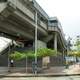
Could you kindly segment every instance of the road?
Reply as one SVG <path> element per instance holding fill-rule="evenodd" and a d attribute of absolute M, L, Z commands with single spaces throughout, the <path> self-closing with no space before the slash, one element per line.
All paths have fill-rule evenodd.
<path fill-rule="evenodd" d="M 9 77 L 0 78 L 0 80 L 80 80 L 80 76 L 67 76 L 63 77 L 15 77 L 13 78 L 11 77 L 7 78 Z"/>

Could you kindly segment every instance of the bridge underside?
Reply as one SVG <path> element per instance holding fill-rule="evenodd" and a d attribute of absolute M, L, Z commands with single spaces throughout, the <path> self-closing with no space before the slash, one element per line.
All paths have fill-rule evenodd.
<path fill-rule="evenodd" d="M 26 46 L 26 49 L 29 47 L 33 48 L 34 47 L 33 43 L 34 45 L 35 30 L 35 20 L 33 20 L 28 16 L 27 16 L 17 9 L 18 10 L 16 10 L 11 7 L 6 7 L 0 14 L 0 34 L 1 36 L 9 38 L 16 41 L 22 42 L 24 45 L 24 49 Z M 47 29 L 45 29 L 39 25 L 38 26 L 38 34 L 37 32 L 38 36 L 38 40 L 42 41 L 45 45 L 46 44 L 45 48 L 46 47 L 53 49 L 56 49 L 63 54 L 62 55 L 61 57 L 63 58 L 64 57 L 64 53 L 66 50 L 65 44 L 61 37 L 62 35 L 61 36 L 59 32 L 54 30 L 55 31 L 49 31 L 47 26 Z M 4 58 L 6 63 L 1 65 L 0 66 L 8 66 L 8 54 L 5 54 L 1 56 L 0 56 L 2 59 L 3 60 Z M 25 60 L 20 63 L 20 64 L 24 62 L 25 64 Z M 56 32 L 57 36 L 55 38 L 55 34 Z M 53 61 L 51 58 L 51 63 L 53 63 Z M 31 46 L 28 45 L 30 44 Z M 44 47 L 43 45 L 42 47 Z M 5 57 L 6 55 L 6 59 Z M 3 63 L 3 61 L 1 62 Z"/>
<path fill-rule="evenodd" d="M 0 17 L 0 32 L 7 33 L 5 34 L 11 35 L 15 37 L 21 37 L 23 39 L 34 39 L 34 36 L 35 26 L 34 26 L 28 22 L 24 22 L 21 18 L 14 14 L 12 14 L 6 18 L 1 19 Z M 43 33 L 42 34 L 38 28 L 38 37 L 42 37 L 45 36 Z"/>
<path fill-rule="evenodd" d="M 20 16 L 22 16 L 22 13 L 21 15 L 19 11 L 19 13 L 15 11 L 11 12 L 7 10 L 9 9 L 6 9 L 1 13 L 0 18 L 1 16 L 0 21 L 0 31 L 2 36 L 10 38 L 16 40 L 19 38 L 23 40 L 29 41 L 30 40 L 34 41 L 34 38 L 35 34 L 34 36 L 35 30 L 35 21 L 31 22 L 32 21 L 28 18 L 30 17 L 26 17 L 26 20 L 22 19 L 24 18 Z M 53 30 L 51 34 L 51 32 L 46 32 L 48 31 L 38 26 L 38 40 L 41 40 L 45 42 L 45 40 L 46 38 L 45 37 L 52 35 L 53 35 L 53 39 L 52 37 L 51 40 L 54 40 L 55 30 L 53 33 Z M 64 47 L 63 41 L 62 43 L 60 37 L 59 33 L 57 39 L 58 37 L 58 41 L 59 39 L 57 46 L 58 44 L 58 47 L 59 51 L 60 51 L 59 47 L 60 48 Z M 54 43 L 52 44 L 52 42 L 53 41 L 47 41 L 46 43 L 47 43 L 51 44 L 49 43 L 51 42 L 51 43 L 53 47 Z M 4 36 L 3 34 L 4 32 Z"/>

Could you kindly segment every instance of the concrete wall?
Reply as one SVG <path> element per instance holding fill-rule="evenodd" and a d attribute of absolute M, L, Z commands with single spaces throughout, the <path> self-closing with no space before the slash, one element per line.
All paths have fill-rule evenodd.
<path fill-rule="evenodd" d="M 38 49 L 41 48 L 46 48 L 47 46 L 47 44 L 45 42 L 38 40 L 37 45 Z"/>
<path fill-rule="evenodd" d="M 3 55 L 0 55 L 0 67 L 7 67 L 8 65 L 8 54 L 7 53 Z"/>
<path fill-rule="evenodd" d="M 38 50 L 40 48 L 46 48 L 47 46 L 48 45 L 44 42 L 39 40 L 37 40 L 37 46 Z M 33 46 L 35 49 L 35 47 L 34 44 L 35 45 L 33 41 Z"/>

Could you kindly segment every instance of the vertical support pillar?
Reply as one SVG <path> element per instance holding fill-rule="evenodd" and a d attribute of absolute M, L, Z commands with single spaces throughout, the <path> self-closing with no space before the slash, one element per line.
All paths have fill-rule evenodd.
<path fill-rule="evenodd" d="M 54 50 L 58 51 L 57 50 L 57 33 L 55 33 L 54 38 Z"/>
<path fill-rule="evenodd" d="M 26 58 L 26 74 L 27 72 L 27 56 Z"/>
<path fill-rule="evenodd" d="M 64 56 L 65 51 L 64 48 L 62 54 L 62 59 L 64 61 L 62 61 L 64 65 L 65 61 L 65 54 Z"/>
<path fill-rule="evenodd" d="M 8 56 L 8 71 L 10 71 L 10 63 L 9 59 L 10 49 L 10 43 L 9 45 Z"/>
<path fill-rule="evenodd" d="M 64 55 L 64 48 L 62 48 L 61 51 L 62 59 Z"/>
<path fill-rule="evenodd" d="M 37 74 L 37 26 L 38 28 L 37 23 L 37 12 L 36 10 L 35 19 L 35 74 Z"/>

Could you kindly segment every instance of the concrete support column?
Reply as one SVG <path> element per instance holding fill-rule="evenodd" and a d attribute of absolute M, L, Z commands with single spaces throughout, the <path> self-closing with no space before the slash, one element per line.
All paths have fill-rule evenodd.
<path fill-rule="evenodd" d="M 62 57 L 64 61 L 65 54 L 65 50 L 63 48 Z"/>
<path fill-rule="evenodd" d="M 58 51 L 57 50 L 57 33 L 55 33 L 54 38 L 54 50 Z"/>

